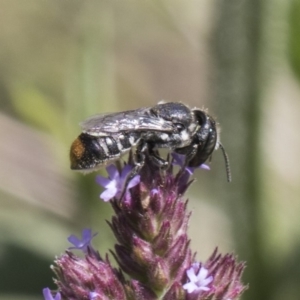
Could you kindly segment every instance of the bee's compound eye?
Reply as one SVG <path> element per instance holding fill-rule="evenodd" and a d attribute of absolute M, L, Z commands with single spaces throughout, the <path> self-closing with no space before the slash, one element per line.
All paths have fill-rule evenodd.
<path fill-rule="evenodd" d="M 178 131 L 181 131 L 185 129 L 185 126 L 183 124 L 179 123 L 175 123 L 174 125 Z"/>

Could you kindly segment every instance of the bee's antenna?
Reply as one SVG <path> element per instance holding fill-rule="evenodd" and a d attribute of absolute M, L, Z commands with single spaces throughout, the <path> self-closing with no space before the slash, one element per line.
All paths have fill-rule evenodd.
<path fill-rule="evenodd" d="M 219 141 L 219 146 L 222 151 L 225 161 L 226 173 L 227 177 L 227 181 L 230 182 L 232 181 L 231 171 L 230 167 L 229 158 L 225 150 L 225 149 L 221 143 Z"/>

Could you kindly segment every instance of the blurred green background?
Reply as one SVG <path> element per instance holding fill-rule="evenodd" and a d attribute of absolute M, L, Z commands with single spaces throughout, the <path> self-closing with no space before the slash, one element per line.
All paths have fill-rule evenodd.
<path fill-rule="evenodd" d="M 197 182 L 188 193 L 190 207 L 193 211 L 190 227 L 192 246 L 199 260 L 205 260 L 217 245 L 223 253 L 235 252 L 241 260 L 247 260 L 247 267 L 243 279 L 251 286 L 242 299 L 269 300 L 295 300 L 300 298 L 300 172 L 299 164 L 300 144 L 300 0 L 218 0 L 159 0 L 145 1 L 123 0 L 0 0 L 0 247 L 0 299 L 42 299 L 41 291 L 44 286 L 54 288 L 50 266 L 55 256 L 61 253 L 69 246 L 66 239 L 71 233 L 79 235 L 83 227 L 90 227 L 99 232 L 94 242 L 103 254 L 113 247 L 114 240 L 105 222 L 112 215 L 109 206 L 99 200 L 100 187 L 95 184 L 95 173 L 85 176 L 70 171 L 68 158 L 69 146 L 80 131 L 78 123 L 85 118 L 96 113 L 117 111 L 155 105 L 160 100 L 181 101 L 192 106 L 208 108 L 221 125 L 222 141 L 230 157 L 233 182 L 227 185 L 223 158 L 220 151 L 215 152 L 210 172 L 196 171 Z"/>

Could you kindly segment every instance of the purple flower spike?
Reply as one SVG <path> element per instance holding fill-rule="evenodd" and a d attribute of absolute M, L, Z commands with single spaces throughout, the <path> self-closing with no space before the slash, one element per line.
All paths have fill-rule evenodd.
<path fill-rule="evenodd" d="M 183 156 L 173 155 L 173 164 L 176 158 L 180 158 L 181 169 L 176 174 L 172 166 L 162 170 L 149 155 L 145 152 L 145 162 L 138 175 L 132 178 L 134 159 L 133 155 L 129 154 L 129 160 L 120 171 L 113 165 L 107 167 L 108 178 L 98 176 L 97 181 L 105 189 L 100 197 L 111 205 L 114 212 L 111 220 L 107 222 L 114 234 L 117 241 L 114 249 L 109 251 L 118 267 L 112 267 L 108 254 L 103 257 L 91 247 L 91 240 L 95 236 L 90 229 L 84 229 L 81 238 L 71 235 L 68 239 L 72 244 L 70 249 L 79 249 L 84 251 L 84 255 L 78 256 L 68 250 L 56 259 L 51 268 L 55 273 L 57 278 L 53 280 L 59 292 L 55 295 L 48 289 L 44 290 L 44 300 L 102 300 L 106 299 L 127 300 L 155 300 L 159 299 L 168 300 L 238 300 L 247 287 L 240 281 L 246 263 L 237 261 L 235 256 L 231 254 L 219 254 L 217 248 L 205 263 L 195 263 L 195 256 L 190 247 L 191 241 L 187 234 L 188 225 L 191 214 L 188 209 L 188 202 L 185 198 L 184 193 L 193 181 L 190 177 L 190 172 L 186 171 Z"/>
<path fill-rule="evenodd" d="M 172 163 L 173 165 L 177 165 L 181 167 L 182 168 L 184 166 L 185 162 L 185 155 L 179 154 L 174 152 L 171 154 L 173 159 Z M 200 168 L 206 170 L 210 170 L 210 168 L 209 166 L 205 164 L 201 164 L 200 166 L 196 167 L 185 167 L 185 170 L 191 175 L 193 174 L 195 169 Z"/>
<path fill-rule="evenodd" d="M 101 176 L 97 176 L 96 180 L 98 184 L 105 188 L 105 191 L 101 193 L 100 198 L 107 202 L 108 201 L 115 197 L 117 199 L 121 197 L 124 189 L 124 185 L 126 181 L 127 177 L 132 169 L 132 166 L 126 165 L 123 169 L 120 174 L 115 165 L 111 165 L 106 168 L 110 178 L 106 178 Z M 133 187 L 140 183 L 140 175 L 137 175 L 128 182 L 124 196 L 128 198 L 129 190 Z"/>
<path fill-rule="evenodd" d="M 49 288 L 44 288 L 43 291 L 44 300 L 61 300 L 61 296 L 59 292 L 55 295 L 55 296 L 54 298 Z"/>
<path fill-rule="evenodd" d="M 183 288 L 189 293 L 204 291 L 208 291 L 211 289 L 207 286 L 213 281 L 213 276 L 211 276 L 207 277 L 208 273 L 208 270 L 200 265 L 199 263 L 193 263 L 190 269 L 189 268 L 186 272 L 190 282 L 187 283 L 183 285 Z"/>
<path fill-rule="evenodd" d="M 92 234 L 92 230 L 90 229 L 83 229 L 82 232 L 82 238 L 80 239 L 78 238 L 74 235 L 69 236 L 68 239 L 69 242 L 74 245 L 74 247 L 70 247 L 67 249 L 74 249 L 81 250 L 85 253 L 87 253 L 88 246 L 89 247 L 91 247 L 91 240 L 94 239 L 92 238 L 98 234 L 99 233 L 96 233 Z"/>

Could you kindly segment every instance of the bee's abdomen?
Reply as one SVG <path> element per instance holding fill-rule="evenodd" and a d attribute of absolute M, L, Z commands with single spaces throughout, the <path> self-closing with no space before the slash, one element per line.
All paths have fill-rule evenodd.
<path fill-rule="evenodd" d="M 108 159 L 109 152 L 99 143 L 100 138 L 91 136 L 85 133 L 81 133 L 71 146 L 70 153 L 71 169 L 76 170 L 84 170 L 93 169 L 101 162 L 103 162 Z"/>
<path fill-rule="evenodd" d="M 122 154 L 129 151 L 137 142 L 139 138 L 137 134 L 124 134 L 112 136 L 103 136 L 99 137 L 90 135 L 86 133 L 82 133 L 73 143 L 71 146 L 70 153 L 71 169 L 76 170 L 90 170 L 95 169 L 102 165 L 120 158 Z"/>

